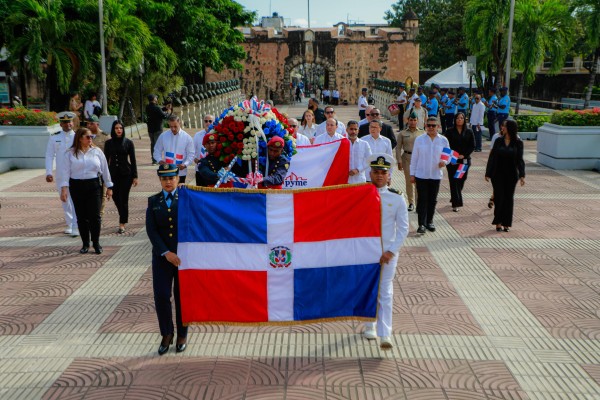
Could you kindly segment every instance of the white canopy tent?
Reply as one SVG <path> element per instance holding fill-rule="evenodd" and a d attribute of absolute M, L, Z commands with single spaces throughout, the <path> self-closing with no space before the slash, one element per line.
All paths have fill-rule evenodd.
<path fill-rule="evenodd" d="M 467 69 L 467 61 L 460 61 L 438 73 L 425 82 L 425 86 L 429 87 L 433 84 L 436 84 L 442 87 L 448 88 L 469 87 L 469 75 Z M 475 79 L 473 79 L 473 83 L 474 87 L 477 86 Z"/>

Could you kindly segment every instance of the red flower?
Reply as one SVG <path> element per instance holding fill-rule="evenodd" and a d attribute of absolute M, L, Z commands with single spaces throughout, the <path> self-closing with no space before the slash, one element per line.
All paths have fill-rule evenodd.
<path fill-rule="evenodd" d="M 232 148 L 230 147 L 226 147 L 224 150 L 225 153 L 228 154 L 232 153 Z"/>
<path fill-rule="evenodd" d="M 223 147 L 224 146 L 220 143 L 217 144 L 217 149 L 221 150 Z"/>
<path fill-rule="evenodd" d="M 243 134 L 238 134 L 237 137 L 238 140 L 243 140 L 244 137 Z"/>
<path fill-rule="evenodd" d="M 219 139 L 222 144 L 223 142 L 227 141 L 227 138 L 224 136 L 220 136 L 220 137 Z"/>
<path fill-rule="evenodd" d="M 215 151 L 214 155 L 216 156 L 214 157 L 218 157 L 222 154 L 221 153 L 218 149 L 217 151 Z"/>
<path fill-rule="evenodd" d="M 227 137 L 229 141 L 233 141 L 234 139 L 234 135 L 231 133 L 230 132 L 227 136 Z"/>

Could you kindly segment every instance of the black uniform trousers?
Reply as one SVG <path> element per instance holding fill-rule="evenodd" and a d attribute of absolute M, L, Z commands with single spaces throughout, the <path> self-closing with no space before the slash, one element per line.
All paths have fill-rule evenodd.
<path fill-rule="evenodd" d="M 161 335 L 164 336 L 174 333 L 174 328 L 172 314 L 171 296 L 172 288 L 175 302 L 177 333 L 177 338 L 183 338 L 187 337 L 188 327 L 183 326 L 181 313 L 180 294 L 178 268 L 168 262 L 164 256 L 153 255 L 152 259 L 153 287 L 155 304 Z"/>
<path fill-rule="evenodd" d="M 502 173 L 496 177 L 492 177 L 491 180 L 493 188 L 495 206 L 494 207 L 494 218 L 492 224 L 496 225 L 500 225 L 511 228 L 512 224 L 514 205 L 514 195 L 519 178 L 516 174 Z"/>
<path fill-rule="evenodd" d="M 462 207 L 463 205 L 462 191 L 467 178 L 469 169 L 465 173 L 462 178 L 454 178 L 455 174 L 460 164 L 448 164 L 446 167 L 448 175 L 452 207 Z M 470 160 L 468 164 L 470 167 Z"/>
<path fill-rule="evenodd" d="M 113 179 L 113 200 L 117 208 L 119 215 L 119 223 L 124 224 L 128 223 L 128 206 L 129 196 L 133 181 L 133 179 L 130 175 L 126 176 L 111 175 Z"/>
<path fill-rule="evenodd" d="M 77 219 L 78 227 L 83 246 L 89 247 L 90 243 L 90 235 L 92 243 L 98 244 L 99 240 L 101 225 L 101 217 L 100 213 L 103 193 L 102 184 L 100 178 L 95 178 L 91 179 L 69 179 L 69 190 L 74 206 Z"/>
<path fill-rule="evenodd" d="M 361 120 L 365 118 L 366 116 L 366 110 L 362 109 L 360 110 L 359 111 L 359 117 Z"/>
<path fill-rule="evenodd" d="M 454 122 L 455 114 L 451 113 L 453 114 L 446 113 L 445 117 L 446 123 L 446 130 L 448 130 L 454 127 Z"/>
<path fill-rule="evenodd" d="M 496 115 L 496 119 L 498 123 L 498 126 L 501 127 L 503 122 L 508 119 L 508 114 L 498 113 Z"/>
<path fill-rule="evenodd" d="M 494 111 L 488 111 L 487 115 L 488 123 L 489 137 L 490 141 L 491 139 L 496 132 L 495 129 L 496 116 L 496 112 Z"/>
<path fill-rule="evenodd" d="M 398 123 L 399 127 L 399 131 L 405 130 L 404 129 L 404 119 L 403 121 L 405 110 L 405 106 L 404 104 L 400 104 L 399 106 Z"/>
<path fill-rule="evenodd" d="M 440 180 L 436 179 L 424 179 L 416 178 L 417 202 L 418 225 L 421 226 L 429 224 L 433 222 L 433 218 L 435 211 L 440 184 Z"/>
<path fill-rule="evenodd" d="M 151 157 L 153 162 L 157 162 L 160 160 L 154 160 L 154 155 L 153 157 L 155 146 L 155 145 L 159 137 L 162 133 L 164 131 L 158 131 L 154 132 L 149 132 L 149 135 L 151 143 Z"/>

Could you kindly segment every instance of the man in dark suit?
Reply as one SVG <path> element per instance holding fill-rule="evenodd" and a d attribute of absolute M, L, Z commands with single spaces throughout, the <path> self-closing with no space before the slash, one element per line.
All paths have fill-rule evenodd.
<path fill-rule="evenodd" d="M 381 135 L 389 139 L 392 145 L 392 149 L 396 148 L 397 142 L 396 137 L 394 133 L 393 128 L 389 125 L 381 122 Z M 360 125 L 358 137 L 361 138 L 370 134 L 369 131 L 369 124 L 365 124 L 361 126 Z M 380 116 L 381 116 L 380 109 L 375 108 L 370 111 L 371 120 L 376 120 L 381 121 Z"/>
<path fill-rule="evenodd" d="M 163 130 L 163 122 L 172 115 L 172 105 L 170 104 L 161 108 L 158 104 L 158 97 L 151 93 L 148 97 L 149 104 L 146 107 L 148 133 L 151 141 L 151 157 L 153 157 L 155 144 Z M 157 164 L 159 160 L 155 160 L 152 158 L 153 165 Z"/>
<path fill-rule="evenodd" d="M 155 306 L 162 338 L 158 351 L 159 355 L 165 354 L 173 342 L 174 330 L 172 315 L 172 308 L 170 299 L 173 286 L 176 311 L 177 337 L 176 352 L 182 352 L 186 349 L 188 328 L 182 325 L 178 271 L 181 261 L 176 253 L 178 240 L 177 233 L 177 224 L 178 202 L 177 185 L 179 181 L 178 174 L 179 170 L 177 166 L 172 164 L 164 164 L 159 166 L 157 173 L 160 179 L 162 190 L 148 199 L 148 207 L 146 211 L 146 230 L 153 247 L 152 254 L 152 263 L 153 283 Z"/>

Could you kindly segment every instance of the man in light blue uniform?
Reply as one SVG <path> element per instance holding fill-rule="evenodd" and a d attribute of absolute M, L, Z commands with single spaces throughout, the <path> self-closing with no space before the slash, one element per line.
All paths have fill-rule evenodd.
<path fill-rule="evenodd" d="M 487 108 L 488 128 L 490 137 L 490 141 L 496 132 L 495 127 L 497 108 L 498 97 L 496 95 L 496 88 L 489 88 L 489 98 L 487 102 L 483 101 Z"/>
<path fill-rule="evenodd" d="M 440 90 L 440 94 L 441 96 L 439 100 L 440 118 L 441 125 L 442 129 L 442 133 L 443 131 L 444 135 L 447 129 L 446 124 L 446 120 L 445 116 L 446 114 L 446 110 L 445 106 L 447 105 L 448 99 L 449 99 L 447 94 L 448 90 L 447 88 L 441 88 Z"/>
<path fill-rule="evenodd" d="M 455 99 L 455 93 L 453 89 L 448 90 L 448 99 L 445 108 L 446 129 L 448 130 L 454 127 L 454 118 L 457 111 L 457 102 Z"/>
<path fill-rule="evenodd" d="M 419 86 L 417 90 L 417 95 L 421 98 L 422 104 L 426 104 L 427 98 L 423 91 L 424 90 L 423 86 Z"/>
<path fill-rule="evenodd" d="M 508 88 L 503 86 L 500 90 L 500 99 L 498 100 L 497 119 L 500 128 L 502 124 L 506 119 L 507 120 L 509 115 L 510 109 L 510 98 L 508 95 Z"/>
<path fill-rule="evenodd" d="M 466 88 L 462 87 L 461 86 L 458 90 L 458 95 L 459 99 L 457 105 L 457 112 L 461 112 L 467 115 L 467 110 L 469 106 L 469 97 L 466 93 Z"/>
<path fill-rule="evenodd" d="M 425 104 L 425 109 L 426 107 L 428 117 L 432 116 L 437 117 L 439 105 L 438 101 L 436 97 L 436 92 L 432 90 L 429 94 L 429 98 L 428 100 Z"/>

